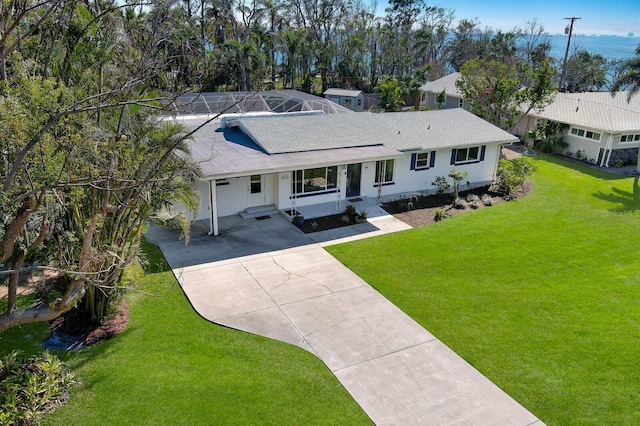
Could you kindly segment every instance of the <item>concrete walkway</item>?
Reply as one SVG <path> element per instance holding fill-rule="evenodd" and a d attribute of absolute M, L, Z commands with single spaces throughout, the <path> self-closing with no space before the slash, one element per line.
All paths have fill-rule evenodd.
<path fill-rule="evenodd" d="M 539 420 L 413 320 L 325 251 L 322 247 L 332 241 L 348 240 L 407 229 L 407 225 L 389 216 L 378 216 L 374 222 L 343 228 L 331 232 L 331 239 L 324 233 L 304 234 L 280 216 L 260 221 L 252 220 L 239 221 L 218 237 L 194 235 L 188 247 L 176 240 L 174 232 L 160 228 L 151 228 L 146 237 L 161 248 L 194 308 L 204 317 L 216 323 L 290 343 L 314 353 L 326 364 L 374 422 L 380 425 L 543 425 Z"/>

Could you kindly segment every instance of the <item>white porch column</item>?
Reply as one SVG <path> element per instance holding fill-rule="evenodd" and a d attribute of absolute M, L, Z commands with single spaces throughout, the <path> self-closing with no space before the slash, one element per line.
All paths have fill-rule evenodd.
<path fill-rule="evenodd" d="M 603 150 L 603 154 L 600 163 L 600 167 L 609 167 L 608 164 L 612 151 L 613 139 L 614 135 L 610 134 L 607 139 L 607 141 Z"/>
<path fill-rule="evenodd" d="M 215 236 L 219 235 L 219 230 L 217 208 L 217 198 L 216 179 L 209 180 L 209 204 L 210 216 L 209 220 L 210 224 L 210 232 L 207 234 Z"/>

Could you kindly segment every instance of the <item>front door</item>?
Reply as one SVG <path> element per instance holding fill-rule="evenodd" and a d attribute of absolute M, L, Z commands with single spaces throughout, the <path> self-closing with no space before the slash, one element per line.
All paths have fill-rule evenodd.
<path fill-rule="evenodd" d="M 361 173 L 361 164 L 359 163 L 357 164 L 351 164 L 347 165 L 347 183 L 346 194 L 347 198 L 352 197 L 356 197 L 360 195 Z"/>
<path fill-rule="evenodd" d="M 253 175 L 249 177 L 248 200 L 248 207 L 260 206 L 265 204 L 264 184 L 263 179 L 261 175 Z"/>

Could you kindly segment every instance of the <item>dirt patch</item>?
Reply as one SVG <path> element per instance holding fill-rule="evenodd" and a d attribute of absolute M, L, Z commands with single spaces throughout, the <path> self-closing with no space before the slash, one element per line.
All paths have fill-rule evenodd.
<path fill-rule="evenodd" d="M 126 329 L 129 318 L 129 313 L 126 301 L 123 301 L 118 312 L 111 318 L 96 328 L 76 327 L 69 329 L 64 323 L 64 318 L 60 317 L 51 322 L 52 333 L 42 344 L 45 349 L 56 350 L 74 350 L 79 349 L 105 341 L 119 334 Z"/>

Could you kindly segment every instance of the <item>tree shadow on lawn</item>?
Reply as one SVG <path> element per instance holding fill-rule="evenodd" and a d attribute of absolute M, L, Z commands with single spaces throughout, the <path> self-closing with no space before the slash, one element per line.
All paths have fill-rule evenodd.
<path fill-rule="evenodd" d="M 601 167 L 594 165 L 587 164 L 581 161 L 566 157 L 557 156 L 557 155 L 540 154 L 533 159 L 537 160 L 543 160 L 560 166 L 567 167 L 595 178 L 608 181 L 613 180 L 627 179 L 634 176 L 633 175 L 616 173 L 617 169 L 607 168 Z"/>
<path fill-rule="evenodd" d="M 632 185 L 633 186 L 631 191 L 627 191 L 616 187 L 612 188 L 612 192 L 607 194 L 602 192 L 597 192 L 593 193 L 593 196 L 602 200 L 618 205 L 620 206 L 609 210 L 609 211 L 617 213 L 623 213 L 636 211 L 640 209 L 640 187 L 639 176 L 635 176 Z"/>

